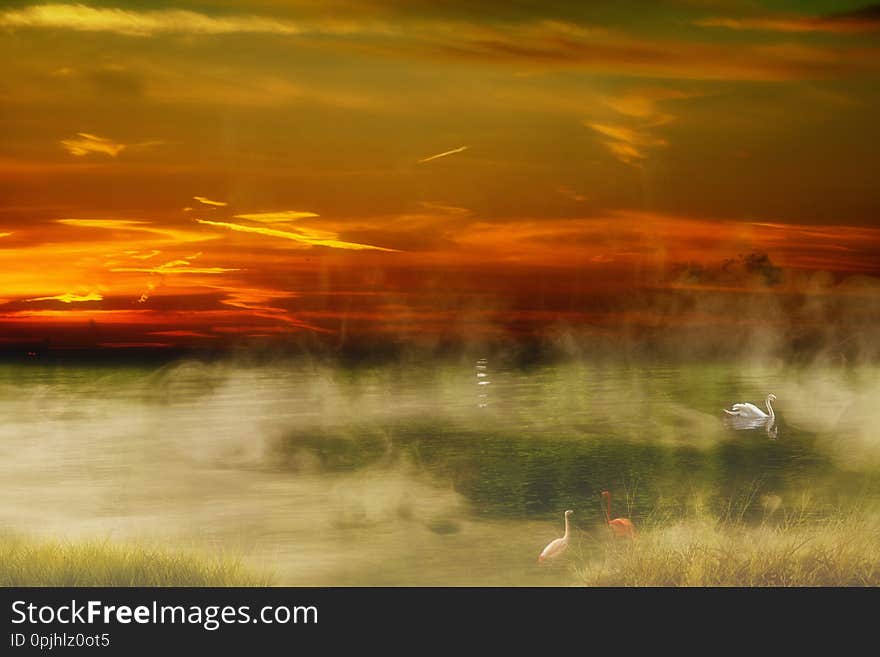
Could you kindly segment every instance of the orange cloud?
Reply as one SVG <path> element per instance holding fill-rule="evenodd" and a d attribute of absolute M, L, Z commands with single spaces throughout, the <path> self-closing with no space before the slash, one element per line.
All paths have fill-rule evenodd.
<path fill-rule="evenodd" d="M 149 332 L 149 335 L 154 335 L 166 337 L 186 337 L 209 338 L 217 337 L 202 331 L 188 330 L 164 330 L 160 331 L 153 331 Z"/>
<path fill-rule="evenodd" d="M 0 310 L 0 326 L 10 327 L 4 335 L 27 341 L 34 336 L 76 335 L 82 345 L 98 340 L 88 331 L 88 321 L 97 323 L 99 340 L 121 344 L 162 337 L 156 332 L 187 331 L 217 335 L 217 340 L 304 330 L 353 336 L 395 329 L 411 334 L 446 331 L 466 325 L 475 332 L 554 321 L 613 323 L 612 310 L 603 309 L 591 320 L 592 296 L 626 291 L 683 289 L 695 281 L 704 292 L 715 285 L 737 293 L 749 288 L 751 279 L 679 277 L 680 265 L 698 264 L 691 271 L 709 271 L 741 256 L 763 251 L 782 272 L 782 282 L 761 294 L 782 294 L 796 269 L 878 274 L 880 229 L 872 227 L 785 224 L 778 222 L 742 222 L 628 211 L 576 217 L 528 216 L 503 220 L 442 203 L 422 203 L 414 212 L 344 223 L 352 242 L 339 240 L 340 223 L 325 231 L 309 227 L 279 228 L 270 221 L 231 225 L 265 238 L 224 239 L 210 248 L 211 263 L 197 262 L 199 246 L 171 241 L 164 226 L 151 222 L 120 219 L 68 219 L 55 224 L 51 242 L 22 229 L 23 246 L 0 251 L 0 287 L 6 302 Z M 419 251 L 400 252 L 391 257 L 382 246 L 367 253 L 344 246 L 405 243 L 413 234 L 423 241 Z M 287 243 L 304 248 L 325 244 L 344 245 L 291 258 Z M 236 230 L 227 222 L 203 221 L 195 230 Z M 198 335 L 169 335 L 161 341 L 184 343 Z M 25 300 L 53 302 L 49 315 Z M 100 304 L 76 303 L 89 300 L 92 289 L 104 293 Z"/>
<path fill-rule="evenodd" d="M 285 313 L 285 309 L 265 305 L 271 300 L 295 297 L 299 294 L 290 291 L 264 288 L 237 286 L 216 287 L 223 291 L 226 296 L 222 302 L 227 305 L 248 310 L 256 310 Z"/>
<path fill-rule="evenodd" d="M 622 93 L 603 97 L 603 103 L 621 115 L 641 119 L 654 126 L 664 124 L 674 119 L 674 116 L 659 108 L 660 103 L 671 101 L 693 98 L 699 94 L 691 92 L 685 92 L 673 89 L 658 87 L 648 87 L 631 89 Z"/>
<path fill-rule="evenodd" d="M 564 185 L 559 185 L 561 186 L 557 186 L 556 191 L 560 194 L 574 201 L 579 202 L 584 202 L 590 199 L 589 197 L 574 190 L 569 187 Z"/>
<path fill-rule="evenodd" d="M 834 76 L 842 70 L 877 68 L 876 49 L 812 48 L 812 57 L 794 56 L 785 50 L 775 51 L 739 44 L 735 50 L 724 44 L 647 37 L 644 33 L 630 33 L 600 26 L 538 17 L 517 21 L 475 21 L 417 18 L 402 13 L 391 20 L 377 20 L 375 16 L 334 19 L 305 19 L 294 21 L 259 15 L 211 15 L 194 11 L 173 9 L 145 11 L 110 8 L 95 8 L 77 4 L 44 4 L 0 12 L 0 26 L 17 29 L 66 30 L 77 32 L 102 32 L 142 38 L 173 34 L 212 36 L 235 34 L 263 34 L 309 38 L 323 47 L 356 49 L 360 53 L 369 51 L 391 57 L 423 56 L 542 67 L 573 68 L 586 71 L 631 76 L 690 79 L 783 80 Z M 707 18 L 698 23 L 707 26 L 744 27 L 750 23 L 793 31 L 821 30 L 842 32 L 875 29 L 876 18 L 854 12 L 816 19 L 798 17 L 754 19 Z M 255 94 L 258 100 L 267 94 Z"/>
<path fill-rule="evenodd" d="M 807 16 L 795 14 L 785 14 L 744 17 L 711 17 L 694 21 L 694 24 L 705 27 L 716 27 L 737 30 L 748 30 L 782 32 L 821 32 L 842 34 L 880 31 L 880 5 L 870 5 L 860 9 L 823 16 Z"/>
<path fill-rule="evenodd" d="M 701 219 L 634 211 L 617 211 L 601 217 L 546 220 L 521 219 L 502 223 L 474 222 L 454 237 L 460 251 L 453 257 L 461 263 L 481 262 L 488 266 L 514 265 L 562 267 L 599 267 L 660 269 L 680 263 L 717 263 L 745 252 L 760 251 L 769 253 L 778 264 L 788 267 L 857 272 L 878 270 L 877 255 L 880 250 L 880 228 L 757 223 L 748 224 L 732 221 Z M 442 262 L 453 255 L 439 253 L 432 256 Z"/>
<path fill-rule="evenodd" d="M 303 313 L 295 313 L 285 308 L 268 305 L 272 300 L 287 299 L 297 297 L 299 293 L 283 290 L 229 285 L 231 286 L 217 286 L 217 289 L 222 290 L 226 296 L 222 301 L 223 304 L 238 309 L 248 316 L 282 322 L 290 326 L 323 333 L 333 333 L 331 330 L 302 320 Z M 265 325 L 260 329 L 265 330 Z"/>
<path fill-rule="evenodd" d="M 109 320 L 117 324 L 142 324 L 149 321 L 150 311 L 116 310 L 51 310 L 31 310 L 0 313 L 4 322 L 18 322 L 27 323 L 36 321 L 51 324 L 59 323 L 72 324 L 81 324 L 90 320 Z"/>
<path fill-rule="evenodd" d="M 504 24 L 430 23 L 414 26 L 406 34 L 408 38 L 390 37 L 358 45 L 362 49 L 370 47 L 389 56 L 407 56 L 414 54 L 430 57 L 445 56 L 449 58 L 486 63 L 527 64 L 536 69 L 561 68 L 616 75 L 691 80 L 749 80 L 772 81 L 835 77 L 842 71 L 877 69 L 876 48 L 849 48 L 801 47 L 797 49 L 767 48 L 758 45 L 742 44 L 733 49 L 726 44 L 682 39 L 665 39 L 555 20 L 538 20 Z"/>

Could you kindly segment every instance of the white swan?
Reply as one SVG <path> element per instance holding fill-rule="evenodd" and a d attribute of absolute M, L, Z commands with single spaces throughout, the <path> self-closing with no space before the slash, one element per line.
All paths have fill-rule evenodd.
<path fill-rule="evenodd" d="M 731 410 L 723 409 L 727 415 L 743 418 L 748 418 L 774 420 L 776 416 L 770 402 L 777 400 L 775 395 L 771 393 L 767 397 L 765 402 L 767 409 L 766 413 L 755 405 L 750 403 L 740 403 L 732 405 Z"/>
<path fill-rule="evenodd" d="M 566 510 L 564 514 L 565 524 L 565 531 L 563 536 L 552 541 L 547 545 L 538 557 L 538 561 L 542 562 L 548 559 L 552 559 L 558 556 L 564 552 L 568 546 L 570 533 L 569 520 L 570 515 L 573 514 L 573 510 Z"/>

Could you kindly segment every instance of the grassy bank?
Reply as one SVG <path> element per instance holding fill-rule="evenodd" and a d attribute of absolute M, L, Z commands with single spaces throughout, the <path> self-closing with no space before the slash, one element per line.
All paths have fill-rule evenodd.
<path fill-rule="evenodd" d="M 236 559 L 208 558 L 194 553 L 128 544 L 116 544 L 103 541 L 65 542 L 0 535 L 0 587 L 19 586 L 262 586 L 270 583 L 267 577 L 248 571 Z"/>
<path fill-rule="evenodd" d="M 806 586 L 880 586 L 880 523 L 876 518 L 852 515 L 818 521 L 789 518 L 756 526 L 733 520 L 717 520 L 695 517 L 669 524 L 645 526 L 635 541 L 615 540 L 602 536 L 583 551 L 584 557 L 575 565 L 578 583 L 592 586 Z"/>

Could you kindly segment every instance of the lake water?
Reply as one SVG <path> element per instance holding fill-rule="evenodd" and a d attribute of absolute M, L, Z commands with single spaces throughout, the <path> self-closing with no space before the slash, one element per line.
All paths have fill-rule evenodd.
<path fill-rule="evenodd" d="M 299 361 L 272 365 L 184 362 L 158 367 L 0 365 L 0 530 L 28 535 L 137 541 L 225 554 L 272 573 L 274 583 L 288 585 L 558 585 L 575 583 L 571 566 L 605 536 L 599 492 L 612 491 L 612 515 L 627 515 L 638 526 L 677 517 L 698 503 L 720 516 L 762 523 L 772 499 L 786 512 L 821 516 L 880 502 L 880 371 L 872 367 L 787 367 L 777 364 L 632 366 L 575 362 L 522 369 L 489 358 L 377 367 L 340 368 Z M 761 406 L 770 391 L 777 395 L 775 431 L 761 427 L 738 431 L 724 425 L 722 408 L 747 400 Z M 562 513 L 574 509 L 572 545 L 564 561 L 539 567 L 535 559 L 546 543 L 562 534 Z"/>

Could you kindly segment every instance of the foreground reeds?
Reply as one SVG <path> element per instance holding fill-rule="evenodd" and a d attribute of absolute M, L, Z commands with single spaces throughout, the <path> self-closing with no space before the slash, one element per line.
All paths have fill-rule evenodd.
<path fill-rule="evenodd" d="M 104 541 L 86 541 L 74 543 L 12 536 L 0 536 L 0 587 L 23 586 L 261 586 L 269 584 L 267 577 L 250 572 L 236 559 L 204 557 L 194 553 L 168 550 L 132 544 L 116 544 Z"/>
<path fill-rule="evenodd" d="M 583 552 L 584 557 L 575 567 L 579 582 L 591 586 L 725 586 L 748 587 L 784 586 L 823 587 L 858 586 L 880 586 L 880 525 L 875 518 L 852 516 L 844 518 L 836 517 L 817 521 L 790 519 L 774 524 L 749 525 L 741 520 L 715 520 L 696 517 L 672 523 L 645 526 L 635 541 L 614 540 L 601 535 Z"/>

